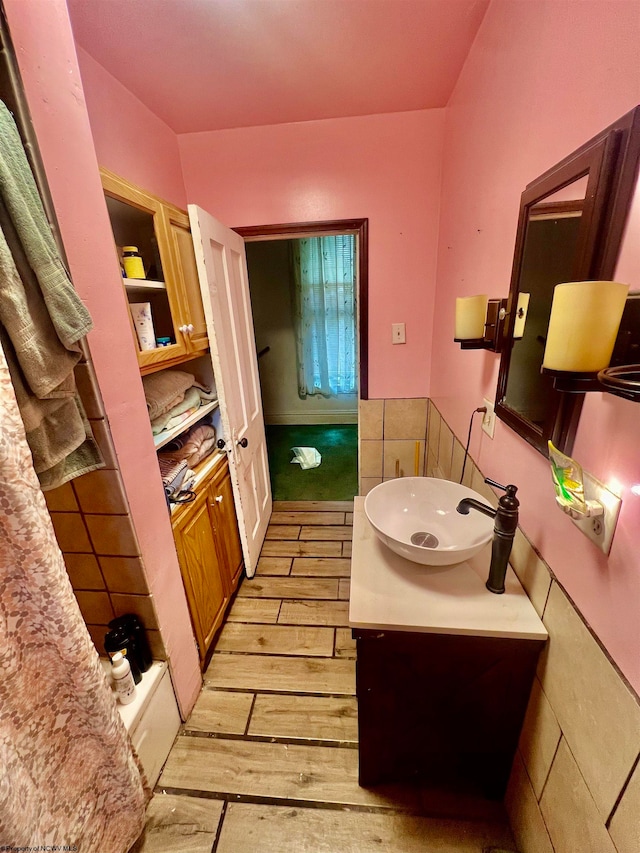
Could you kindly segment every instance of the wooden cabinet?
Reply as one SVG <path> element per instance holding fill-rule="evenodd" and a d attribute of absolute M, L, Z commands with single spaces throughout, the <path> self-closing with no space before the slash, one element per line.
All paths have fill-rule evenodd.
<path fill-rule="evenodd" d="M 173 530 L 186 594 L 199 651 L 201 663 L 205 660 L 216 632 L 222 624 L 229 601 L 237 586 L 243 566 L 243 561 L 227 461 L 226 457 L 220 457 L 204 465 L 208 468 L 196 489 L 196 500 L 175 510 L 172 520 Z"/>
<path fill-rule="evenodd" d="M 358 704 L 359 748 L 359 781 L 364 787 L 391 782 L 414 782 L 426 786 L 497 799 L 504 795 L 543 641 L 539 640 L 356 629 L 352 632 L 357 644 L 356 688 Z"/>
<path fill-rule="evenodd" d="M 124 246 L 136 245 L 142 258 L 146 277 L 142 279 L 122 278 L 129 305 L 143 303 L 150 303 L 155 339 L 168 338 L 168 344 L 142 350 L 132 320 L 132 331 L 138 352 L 138 361 L 142 374 L 178 364 L 202 353 L 208 346 L 207 331 L 187 213 L 135 186 L 105 169 L 101 169 L 102 183 L 117 250 L 120 256 Z"/>

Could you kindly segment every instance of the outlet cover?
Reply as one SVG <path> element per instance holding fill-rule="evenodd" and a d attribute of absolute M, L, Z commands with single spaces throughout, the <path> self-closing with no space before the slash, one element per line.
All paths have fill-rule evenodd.
<path fill-rule="evenodd" d="M 483 404 L 488 410 L 483 414 L 482 423 L 482 430 L 492 439 L 494 438 L 495 426 L 495 418 L 496 420 L 494 403 L 485 398 L 483 398 Z"/>
<path fill-rule="evenodd" d="M 606 554 L 609 554 L 620 511 L 622 500 L 610 490 L 601 482 L 591 475 L 583 471 L 583 476 L 585 499 L 599 501 L 604 507 L 604 515 L 582 519 L 572 519 L 573 523 Z"/>

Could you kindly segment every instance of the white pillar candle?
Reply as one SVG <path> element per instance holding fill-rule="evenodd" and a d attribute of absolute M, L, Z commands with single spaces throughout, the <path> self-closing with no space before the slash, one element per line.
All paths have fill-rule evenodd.
<path fill-rule="evenodd" d="M 483 294 L 469 297 L 456 298 L 455 331 L 455 339 L 461 340 L 483 339 L 487 312 L 488 296 Z"/>
<path fill-rule="evenodd" d="M 560 284 L 555 287 L 543 363 L 543 367 L 553 370 L 576 372 L 596 372 L 608 366 L 610 361 L 625 304 L 629 286 L 618 282 L 606 281 L 587 281 Z"/>

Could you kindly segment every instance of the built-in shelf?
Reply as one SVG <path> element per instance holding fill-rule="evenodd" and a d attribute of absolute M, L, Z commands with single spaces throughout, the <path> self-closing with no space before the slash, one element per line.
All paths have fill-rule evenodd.
<path fill-rule="evenodd" d="M 153 696 L 167 667 L 166 661 L 154 661 L 149 669 L 142 675 L 142 679 L 136 687 L 134 700 L 128 704 L 122 704 L 118 702 L 117 706 L 121 719 L 129 732 L 136 727 Z M 108 678 L 111 679 L 111 664 L 109 659 L 101 657 L 100 661 Z"/>
<path fill-rule="evenodd" d="M 218 408 L 219 402 L 217 400 L 206 403 L 202 406 L 188 418 L 175 427 L 169 430 L 164 430 L 153 437 L 156 449 L 159 449 L 180 435 L 200 420 L 206 415 Z"/>
<path fill-rule="evenodd" d="M 166 283 L 163 281 L 157 281 L 146 279 L 135 279 L 123 278 L 124 287 L 128 290 L 166 290 Z"/>

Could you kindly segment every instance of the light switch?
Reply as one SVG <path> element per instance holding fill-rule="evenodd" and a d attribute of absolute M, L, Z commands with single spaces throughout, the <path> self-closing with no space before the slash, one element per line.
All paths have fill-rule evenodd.
<path fill-rule="evenodd" d="M 405 323 L 397 323 L 392 325 L 392 344 L 406 344 Z"/>

